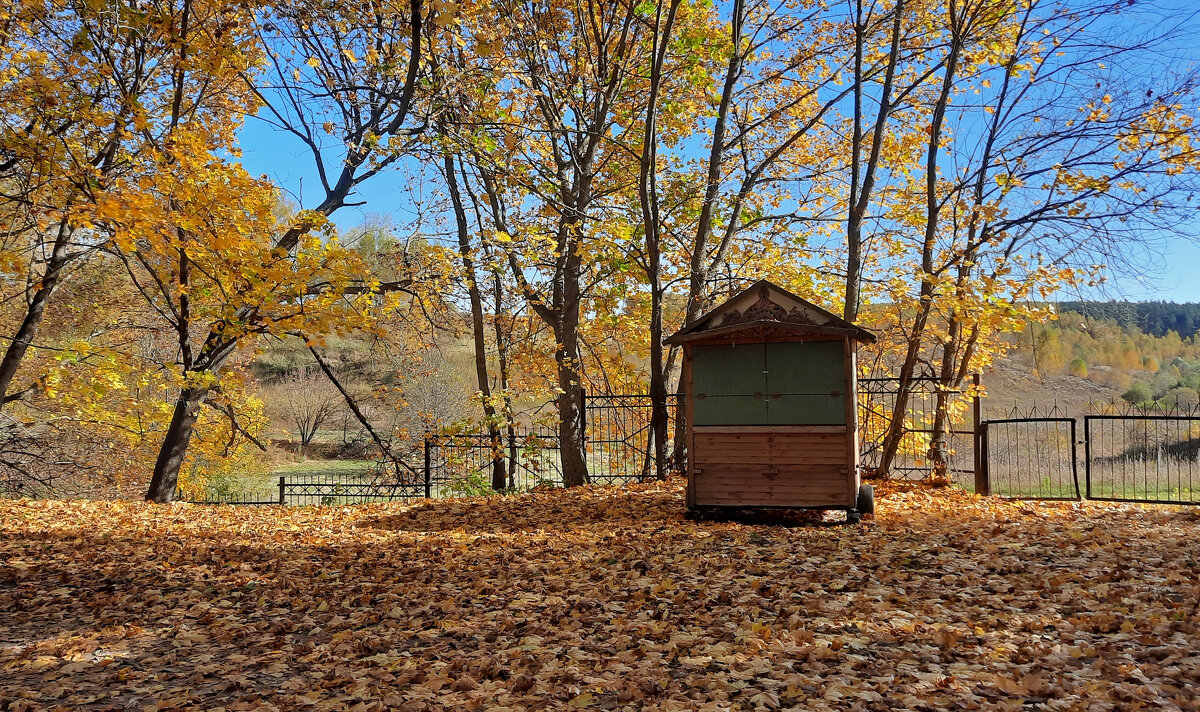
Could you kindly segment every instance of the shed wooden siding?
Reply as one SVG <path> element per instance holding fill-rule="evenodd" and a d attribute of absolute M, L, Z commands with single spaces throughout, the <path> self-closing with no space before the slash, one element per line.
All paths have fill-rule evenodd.
<path fill-rule="evenodd" d="M 856 493 L 851 488 L 855 473 L 849 470 L 848 454 L 853 434 L 844 426 L 697 426 L 693 427 L 691 443 L 691 497 L 693 506 L 853 506 Z"/>

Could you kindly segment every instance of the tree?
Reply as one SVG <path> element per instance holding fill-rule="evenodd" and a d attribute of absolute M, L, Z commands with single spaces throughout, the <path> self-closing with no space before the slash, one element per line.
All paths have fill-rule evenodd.
<path fill-rule="evenodd" d="M 306 368 L 286 375 L 277 384 L 275 390 L 282 403 L 282 407 L 300 439 L 300 446 L 302 451 L 309 446 L 322 426 L 337 416 L 342 398 L 318 369 Z"/>
<path fill-rule="evenodd" d="M 217 120 L 231 108 L 231 74 L 247 60 L 244 10 L 222 0 L 178 0 L 146 8 L 121 0 L 102 4 L 20 0 L 1 39 L 5 47 L 0 96 L 7 117 L 0 125 L 0 212 L 3 216 L 5 264 L 15 269 L 10 275 L 23 282 L 24 311 L 0 358 L 0 406 L 31 392 L 29 385 L 9 392 L 42 324 L 48 307 L 70 264 L 93 253 L 113 235 L 112 191 L 119 180 L 124 191 L 138 189 L 134 178 L 155 171 L 147 162 L 147 147 L 163 144 L 181 120 L 199 123 Z M 209 81 L 190 83 L 185 108 L 179 71 L 189 61 L 210 69 Z M 176 32 L 188 37 L 188 48 L 179 47 Z"/>
<path fill-rule="evenodd" d="M 501 430 L 502 421 L 492 395 L 492 384 L 488 369 L 486 334 L 483 299 L 467 215 L 467 210 L 459 185 L 459 169 L 453 156 L 448 154 L 443 158 L 443 172 L 451 197 L 460 259 L 468 293 L 473 341 L 475 372 L 480 401 L 484 412 L 484 423 L 488 430 L 490 446 L 493 452 L 491 483 L 494 490 L 500 491 L 506 488 L 509 480 L 503 453 Z M 511 420 L 505 412 L 505 420 Z"/>
<path fill-rule="evenodd" d="M 204 236 L 214 267 L 222 267 L 212 285 L 227 302 L 209 307 L 207 323 L 192 316 L 192 258 L 188 251 L 166 243 L 156 256 L 175 260 L 130 266 L 145 268 L 155 287 L 142 293 L 170 317 L 179 335 L 182 373 L 178 399 L 146 496 L 150 501 L 170 501 L 200 408 L 221 369 L 247 336 L 298 329 L 311 339 L 332 329 L 364 324 L 356 318 L 380 288 L 336 242 L 325 244 L 315 231 L 327 225 L 327 217 L 346 204 L 354 188 L 403 156 L 402 142 L 425 127 L 408 125 L 416 102 L 427 17 L 421 0 L 401 4 L 377 0 L 350 6 L 335 6 L 316 1 L 269 8 L 258 20 L 270 70 L 261 77 L 248 66 L 240 73 L 267 120 L 298 139 L 311 154 L 323 191 L 318 204 L 283 225 L 270 222 L 267 202 L 259 196 L 253 214 L 245 210 L 220 228 L 233 228 L 233 233 L 211 230 Z M 226 165 L 232 171 L 224 182 L 263 195 Z M 204 77 L 188 66 L 178 71 L 179 85 Z M 222 261 L 227 247 L 235 247 L 247 261 L 241 264 Z M 189 224 L 170 231 L 191 244 L 204 244 L 188 233 Z M 233 223 L 252 216 L 253 231 L 238 230 Z M 191 343 L 198 326 L 207 331 L 197 344 Z M 410 284 L 407 278 L 386 286 L 398 289 Z M 182 163 L 183 155 L 171 153 L 170 165 Z M 247 293 L 226 290 L 234 285 L 251 289 Z M 186 179 L 173 186 L 186 189 Z"/>
<path fill-rule="evenodd" d="M 554 338 L 555 383 L 561 465 L 565 485 L 576 486 L 589 482 L 583 431 L 583 382 L 580 328 L 586 291 L 598 265 L 587 258 L 616 226 L 598 222 L 595 212 L 605 198 L 629 190 L 630 156 L 608 138 L 622 131 L 640 109 L 639 98 L 630 91 L 631 67 L 644 66 L 645 45 L 634 5 L 588 2 L 564 5 L 500 1 L 482 23 L 471 28 L 478 51 L 492 73 L 496 96 L 487 113 L 473 118 L 473 133 L 479 137 L 475 154 L 481 195 L 486 196 L 493 244 L 505 254 L 513 278 L 530 310 L 547 325 Z"/>
<path fill-rule="evenodd" d="M 638 179 L 637 190 L 645 240 L 645 264 L 650 301 L 649 327 L 650 351 L 649 391 L 652 411 L 650 423 L 654 446 L 654 468 L 657 478 L 665 479 L 667 472 L 667 438 L 668 422 L 667 399 L 667 367 L 663 353 L 663 304 L 665 288 L 663 282 L 663 257 L 664 227 L 660 210 L 661 197 L 659 189 L 659 113 L 665 87 L 664 74 L 676 22 L 683 0 L 668 0 L 667 4 L 657 3 L 650 28 L 650 61 L 649 84 L 641 136 L 641 150 L 638 162 Z"/>
<path fill-rule="evenodd" d="M 904 180 L 905 153 L 896 153 L 889 168 L 902 178 L 885 193 L 888 217 L 878 227 L 891 232 L 878 262 L 890 302 L 897 305 L 903 355 L 899 362 L 900 389 L 884 449 L 882 469 L 886 470 L 900 442 L 911 382 L 924 362 L 937 363 L 928 370 L 941 381 L 932 457 L 943 465 L 940 442 L 948 420 L 949 393 L 959 388 L 968 374 L 999 353 L 997 334 L 1023 325 L 1030 296 L 1046 296 L 1058 285 L 1090 280 L 1097 268 L 1146 231 L 1168 229 L 1177 224 L 1194 174 L 1190 140 L 1191 122 L 1170 99 L 1193 92 L 1192 77 L 1141 71 L 1157 45 L 1171 36 L 1171 28 L 1153 27 L 1147 37 L 1109 38 L 1104 34 L 1113 14 L 1123 11 L 1121 3 L 1101 2 L 1067 8 L 1051 2 L 1014 6 L 1002 3 L 951 2 L 939 24 L 947 39 L 939 88 L 916 96 L 909 122 L 925 129 L 924 171 Z M 1123 81 L 1137 83 L 1118 97 L 1112 92 L 1114 67 L 1123 67 Z M 906 243 L 904 227 L 923 235 L 921 240 Z M 981 96 L 966 103 L 958 97 Z"/>
<path fill-rule="evenodd" d="M 1154 402 L 1154 395 L 1150 387 L 1142 381 L 1135 381 L 1128 390 L 1121 394 L 1122 399 L 1134 405 L 1140 405 L 1146 403 Z"/>

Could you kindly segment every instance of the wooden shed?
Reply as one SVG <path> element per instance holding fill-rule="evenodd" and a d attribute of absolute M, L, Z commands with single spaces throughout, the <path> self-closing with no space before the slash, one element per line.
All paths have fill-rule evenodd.
<path fill-rule="evenodd" d="M 667 343 L 682 346 L 687 429 L 688 467 L 687 505 L 693 511 L 739 508 L 808 508 L 845 509 L 851 522 L 874 508 L 871 487 L 861 487 L 858 464 L 856 350 L 858 343 L 876 341 L 873 334 L 763 279 L 668 338 Z"/>

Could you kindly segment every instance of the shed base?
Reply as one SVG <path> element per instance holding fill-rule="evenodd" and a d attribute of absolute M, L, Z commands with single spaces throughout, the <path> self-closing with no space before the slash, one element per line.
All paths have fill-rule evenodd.
<path fill-rule="evenodd" d="M 859 524 L 864 513 L 855 508 L 832 506 L 694 506 L 687 509 L 684 516 L 688 521 L 733 521 L 749 524 L 762 524 L 788 527 L 793 526 L 837 526 L 843 522 L 813 521 L 801 518 L 800 514 L 827 511 L 846 511 L 846 524 Z"/>

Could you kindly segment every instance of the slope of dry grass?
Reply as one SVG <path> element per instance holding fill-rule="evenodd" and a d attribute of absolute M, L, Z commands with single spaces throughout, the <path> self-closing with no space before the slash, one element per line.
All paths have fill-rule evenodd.
<path fill-rule="evenodd" d="M 1200 709 L 1199 517 L 1196 511 L 1111 505 L 1012 504 L 945 491 L 887 489 L 879 499 L 877 519 L 860 526 L 785 527 L 685 521 L 678 483 L 630 488 L 538 493 L 509 498 L 335 508 L 227 508 L 111 502 L 1 502 L 0 518 L 0 708 L 183 709 L 834 709 Z"/>

